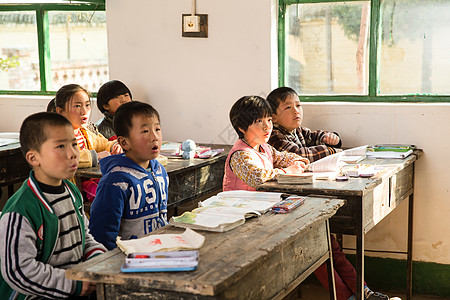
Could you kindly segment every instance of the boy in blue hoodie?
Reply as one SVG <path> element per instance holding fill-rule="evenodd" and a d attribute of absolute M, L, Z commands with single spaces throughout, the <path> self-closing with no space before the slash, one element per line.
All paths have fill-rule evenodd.
<path fill-rule="evenodd" d="M 167 219 L 167 206 L 169 178 L 165 169 L 156 159 L 161 149 L 162 139 L 160 120 L 158 112 L 150 105 L 142 102 L 134 101 L 121 105 L 116 112 L 113 122 L 113 126 L 118 138 L 118 142 L 123 148 L 124 154 L 108 156 L 100 161 L 100 165 L 103 176 L 98 185 L 96 197 L 91 207 L 90 222 L 89 228 L 95 239 L 101 243 L 108 249 L 116 248 L 116 239 L 118 235 L 124 240 L 142 237 L 155 230 L 168 224 Z"/>

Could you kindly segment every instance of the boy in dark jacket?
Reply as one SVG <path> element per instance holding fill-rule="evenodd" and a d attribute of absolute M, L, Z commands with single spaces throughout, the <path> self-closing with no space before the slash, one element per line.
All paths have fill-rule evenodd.
<path fill-rule="evenodd" d="M 91 207 L 90 222 L 90 229 L 94 237 L 108 249 L 116 248 L 116 239 L 118 235 L 125 240 L 142 237 L 155 230 L 168 224 L 167 220 L 168 176 L 165 169 L 156 159 L 160 151 L 162 142 L 161 126 L 158 112 L 150 104 L 134 101 L 121 105 L 116 112 L 113 123 L 114 129 L 117 135 L 119 144 L 123 147 L 124 154 L 106 157 L 100 161 L 101 170 L 103 175 L 98 185 L 96 197 Z"/>
<path fill-rule="evenodd" d="M 288 87 L 281 87 L 274 90 L 268 95 L 267 100 L 271 106 L 273 113 L 273 130 L 269 140 L 269 144 L 279 151 L 286 151 L 295 153 L 309 159 L 310 163 L 329 155 L 336 153 L 336 149 L 341 147 L 342 143 L 338 134 L 321 130 L 317 130 L 313 131 L 307 128 L 301 126 L 303 119 L 303 110 L 299 99 L 295 91 Z"/>
<path fill-rule="evenodd" d="M 1 266 L 0 293 L 4 299 L 25 299 L 27 295 L 53 299 L 68 298 L 74 296 L 86 296 L 95 290 L 95 283 L 68 280 L 65 276 L 66 269 L 107 250 L 93 239 L 88 230 L 88 221 L 84 213 L 81 194 L 75 186 L 67 180 L 73 177 L 78 166 L 79 152 L 72 125 L 64 116 L 54 113 L 43 112 L 32 115 L 25 119 L 20 130 L 21 149 L 32 170 L 29 177 L 18 191 L 7 201 L 0 218 L 0 262 Z"/>

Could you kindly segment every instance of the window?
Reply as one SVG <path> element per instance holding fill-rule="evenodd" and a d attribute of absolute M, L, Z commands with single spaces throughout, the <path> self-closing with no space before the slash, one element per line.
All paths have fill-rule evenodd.
<path fill-rule="evenodd" d="M 280 0 L 279 19 L 279 54 L 280 86 L 286 85 L 294 88 L 303 100 L 318 101 L 334 101 L 338 100 L 406 102 L 433 101 L 450 102 L 450 35 L 446 33 L 450 27 L 450 2 L 445 0 L 388 0 L 356 1 L 314 0 Z"/>
<path fill-rule="evenodd" d="M 68 4 L 64 3 L 16 4 L 0 5 L 0 94 L 54 94 L 63 84 L 74 83 L 80 84 L 92 91 L 97 91 L 100 86 L 108 80 L 108 67 L 106 23 L 105 7 L 104 3 L 84 3 Z"/>

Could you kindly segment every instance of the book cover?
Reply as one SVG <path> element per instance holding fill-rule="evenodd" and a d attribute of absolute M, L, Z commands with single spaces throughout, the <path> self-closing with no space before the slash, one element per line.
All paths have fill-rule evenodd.
<path fill-rule="evenodd" d="M 164 252 L 148 253 L 150 252 L 128 254 L 125 259 L 125 263 L 121 267 L 121 272 L 147 272 L 188 271 L 195 270 L 198 265 L 199 255 L 198 251 L 167 251 L 169 252 Z"/>
<path fill-rule="evenodd" d="M 204 236 L 190 229 L 186 229 L 182 234 L 152 234 L 138 239 L 124 240 L 117 236 L 116 245 L 126 254 L 141 252 L 154 252 L 163 251 L 186 250 L 193 250 L 198 249 L 204 244 Z"/>

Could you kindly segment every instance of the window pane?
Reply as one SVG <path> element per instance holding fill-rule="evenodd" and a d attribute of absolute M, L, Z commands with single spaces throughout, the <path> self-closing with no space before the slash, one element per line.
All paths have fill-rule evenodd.
<path fill-rule="evenodd" d="M 449 82 L 450 74 L 450 1 L 444 0 L 413 1 L 409 0 L 391 0 L 382 2 L 382 27 L 380 61 L 380 94 L 450 94 L 450 86 Z"/>
<path fill-rule="evenodd" d="M 348 2 L 290 5 L 287 10 L 286 45 L 286 83 L 300 94 L 368 94 L 368 44 L 370 13 L 370 3 L 366 1 Z"/>
<path fill-rule="evenodd" d="M 21 12 L 0 12 L 0 90 L 40 90 L 39 71 L 39 61 L 37 35 L 36 16 L 34 12 L 19 11 Z"/>
<path fill-rule="evenodd" d="M 50 48 L 51 62 L 52 82 L 50 90 L 58 90 L 63 84 L 76 83 L 81 85 L 93 92 L 98 91 L 99 87 L 108 80 L 108 63 L 106 21 L 106 17 L 105 12 L 81 11 L 74 12 L 68 11 L 53 11 L 49 12 L 50 34 Z"/>

